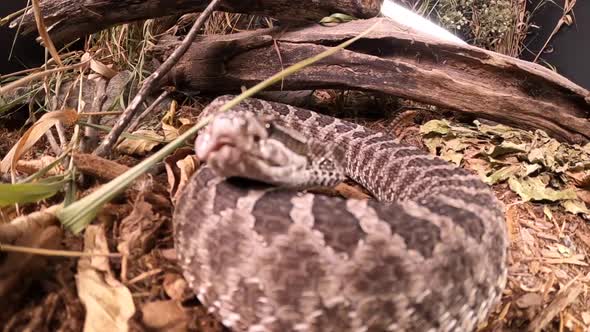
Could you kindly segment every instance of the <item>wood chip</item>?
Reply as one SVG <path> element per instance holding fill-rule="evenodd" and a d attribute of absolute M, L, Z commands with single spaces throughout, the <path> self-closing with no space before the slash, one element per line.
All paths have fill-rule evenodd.
<path fill-rule="evenodd" d="M 583 290 L 583 286 L 582 283 L 574 282 L 566 288 L 556 295 L 555 299 L 543 310 L 531 322 L 527 330 L 528 331 L 540 332 L 544 328 L 561 312 L 570 304 L 576 300 Z"/>
<path fill-rule="evenodd" d="M 522 309 L 541 306 L 542 302 L 543 304 L 543 300 L 542 295 L 541 295 L 537 293 L 527 293 L 522 296 L 518 299 L 515 302 L 518 307 Z"/>

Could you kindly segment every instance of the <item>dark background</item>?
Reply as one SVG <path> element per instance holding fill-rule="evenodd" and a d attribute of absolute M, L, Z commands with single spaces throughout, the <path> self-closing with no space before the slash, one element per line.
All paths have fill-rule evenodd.
<path fill-rule="evenodd" d="M 28 37 L 19 36 L 16 42 L 10 61 L 9 57 L 15 34 L 16 29 L 9 29 L 6 24 L 5 26 L 0 27 L 0 75 L 10 73 L 24 69 L 41 65 L 44 61 L 44 51 L 42 47 L 36 43 L 34 37 L 26 36 Z M 0 0 L 0 17 L 3 17 L 26 6 L 27 0 Z"/>
<path fill-rule="evenodd" d="M 585 88 L 590 90 L 590 0 L 578 0 L 573 10 L 574 22 L 571 26 L 564 25 L 548 44 L 547 49 L 551 51 L 542 53 L 540 58 L 555 66 L 559 73 Z M 552 32 L 562 15 L 563 11 L 564 0 L 554 0 L 555 4 L 548 1 L 533 17 L 533 23 L 541 27 L 537 29 L 531 29 L 526 43 L 528 50 L 523 51 L 521 58 L 532 61 Z M 541 0 L 528 0 L 528 8 L 534 8 Z"/>

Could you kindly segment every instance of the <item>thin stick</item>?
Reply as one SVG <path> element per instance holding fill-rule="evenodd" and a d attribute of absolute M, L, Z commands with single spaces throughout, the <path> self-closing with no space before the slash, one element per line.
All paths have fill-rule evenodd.
<path fill-rule="evenodd" d="M 160 94 L 157 99 L 136 118 L 130 125 L 127 131 L 128 132 L 133 132 L 139 125 L 141 121 L 159 105 L 170 93 L 170 90 L 166 90 Z"/>
<path fill-rule="evenodd" d="M 26 247 L 4 244 L 0 244 L 0 251 L 9 252 L 14 252 L 48 256 L 71 257 L 77 258 L 82 257 L 102 256 L 105 257 L 113 257 L 115 258 L 122 257 L 122 254 L 118 253 L 103 253 L 81 252 L 77 251 L 57 250 L 46 249 L 38 248 Z"/>
<path fill-rule="evenodd" d="M 81 113 L 80 112 L 79 117 L 100 116 L 119 115 L 123 113 L 122 111 L 110 111 L 106 112 L 87 112 Z"/>
<path fill-rule="evenodd" d="M 111 131 L 96 150 L 95 154 L 102 156 L 108 155 L 121 134 L 126 128 L 138 110 L 139 106 L 152 91 L 158 82 L 178 61 L 186 52 L 196 37 L 198 33 L 206 21 L 222 0 L 213 0 L 200 15 L 183 41 L 167 60 L 155 71 L 146 79 L 140 90 L 116 123 Z"/>

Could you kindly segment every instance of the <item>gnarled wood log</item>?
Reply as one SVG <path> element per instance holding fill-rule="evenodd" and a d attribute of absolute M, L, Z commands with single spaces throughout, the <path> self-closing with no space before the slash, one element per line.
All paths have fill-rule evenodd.
<path fill-rule="evenodd" d="M 321 88 L 345 88 L 381 92 L 459 111 L 525 129 L 542 129 L 554 137 L 572 143 L 584 143 L 590 141 L 590 96 L 588 91 L 542 66 L 471 46 L 444 43 L 399 27 L 391 21 L 383 20 L 376 30 L 350 47 L 287 78 L 280 84 L 275 84 L 274 89 L 298 90 Z M 375 23 L 375 19 L 355 21 L 333 27 L 315 26 L 288 31 L 276 28 L 223 36 L 201 37 L 168 75 L 167 83 L 176 85 L 180 90 L 220 92 L 236 92 L 243 86 L 252 86 L 284 68 L 306 58 L 313 56 L 342 41 L 357 35 Z M 160 44 L 155 53 L 164 58 L 179 42 L 169 40 Z"/>
<path fill-rule="evenodd" d="M 84 1 L 66 0 L 43 0 L 41 6 L 46 26 L 51 26 L 50 34 L 54 43 L 63 43 L 85 35 L 96 32 L 114 25 L 145 19 L 202 11 L 210 1 L 206 0 L 147 0 L 143 1 L 131 0 L 88 0 Z M 224 0 L 219 9 L 228 12 L 244 13 L 268 16 L 291 21 L 304 21 L 311 20 L 315 21 L 334 13 L 346 13 L 361 18 L 367 18 L 377 16 L 383 0 L 261 0 Z M 29 11 L 25 15 L 23 23 L 23 33 L 30 33 L 36 29 L 33 13 Z M 15 26 L 20 22 L 21 18 L 17 18 L 10 25 Z"/>

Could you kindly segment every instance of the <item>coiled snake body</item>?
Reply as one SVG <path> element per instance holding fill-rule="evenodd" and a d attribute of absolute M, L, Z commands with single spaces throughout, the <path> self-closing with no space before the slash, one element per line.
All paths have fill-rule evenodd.
<path fill-rule="evenodd" d="M 176 246 L 185 277 L 202 303 L 222 319 L 223 324 L 236 331 L 471 331 L 483 320 L 499 297 L 506 281 L 505 261 L 507 241 L 502 209 L 491 190 L 475 176 L 417 148 L 397 143 L 391 136 L 351 123 L 282 104 L 250 99 L 213 122 L 197 140 L 197 154 L 209 162 L 191 180 L 178 200 L 174 217 Z M 376 200 L 358 200 L 318 195 L 257 183 L 242 185 L 224 176 L 239 175 L 289 187 L 334 183 L 341 173 L 358 182 L 373 194 Z M 221 96 L 204 111 L 208 115 L 230 98 Z"/>

